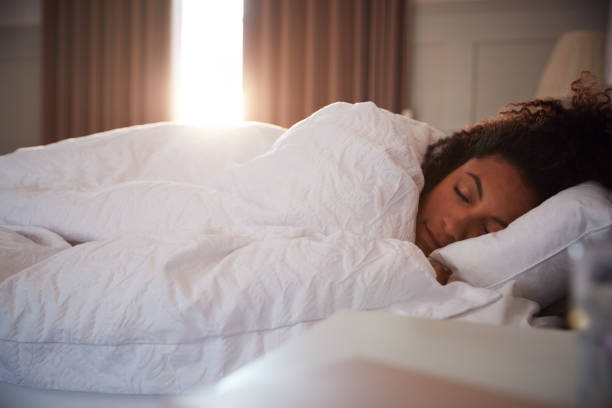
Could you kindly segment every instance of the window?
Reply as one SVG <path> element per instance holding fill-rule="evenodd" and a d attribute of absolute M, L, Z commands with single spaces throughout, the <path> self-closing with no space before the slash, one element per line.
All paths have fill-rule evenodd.
<path fill-rule="evenodd" d="M 243 0 L 174 0 L 174 21 L 175 25 L 173 119 L 180 122 L 195 124 L 216 124 L 241 121 L 243 111 L 242 82 L 242 34 Z"/>

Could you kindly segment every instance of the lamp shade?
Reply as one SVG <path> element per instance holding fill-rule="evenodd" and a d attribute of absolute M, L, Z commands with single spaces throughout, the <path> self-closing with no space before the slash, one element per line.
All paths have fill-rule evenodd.
<path fill-rule="evenodd" d="M 538 88 L 535 95 L 536 98 L 564 98 L 569 95 L 571 82 L 578 78 L 582 71 L 588 70 L 604 81 L 605 38 L 604 33 L 596 31 L 572 31 L 563 34 L 556 42 L 553 51 L 541 76 Z"/>

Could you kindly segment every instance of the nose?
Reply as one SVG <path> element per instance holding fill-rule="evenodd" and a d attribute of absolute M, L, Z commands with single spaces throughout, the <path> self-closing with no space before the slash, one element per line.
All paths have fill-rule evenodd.
<path fill-rule="evenodd" d="M 458 214 L 449 214 L 442 217 L 443 223 L 443 230 L 446 236 L 445 237 L 446 242 L 443 244 L 447 245 L 454 242 L 466 239 L 467 221 L 465 218 Z"/>

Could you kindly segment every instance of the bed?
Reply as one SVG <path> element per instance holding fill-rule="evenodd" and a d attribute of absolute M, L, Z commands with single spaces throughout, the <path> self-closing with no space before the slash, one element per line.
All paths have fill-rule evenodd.
<path fill-rule="evenodd" d="M 370 103 L 336 103 L 324 108 L 289 129 L 259 123 L 203 128 L 164 123 L 125 128 L 42 147 L 25 149 L 0 157 L 0 310 L 0 379 L 7 394 L 18 395 L 29 387 L 47 391 L 99 395 L 161 395 L 182 393 L 200 386 L 209 385 L 343 309 L 374 310 L 418 318 L 462 320 L 521 327 L 534 324 L 536 313 L 567 295 L 570 246 L 606 234 L 612 224 L 611 193 L 590 182 L 559 193 L 500 232 L 457 243 L 433 252 L 430 257 L 454 270 L 453 279 L 444 287 L 437 282 L 431 262 L 413 243 L 414 219 L 423 178 L 419 167 L 427 145 L 445 135 L 426 124 L 381 109 Z M 140 400 L 149 405 L 157 398 Z"/>

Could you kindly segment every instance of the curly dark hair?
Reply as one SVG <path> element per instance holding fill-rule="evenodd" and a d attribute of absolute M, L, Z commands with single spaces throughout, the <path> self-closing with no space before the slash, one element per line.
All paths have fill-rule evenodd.
<path fill-rule="evenodd" d="M 612 106 L 611 99 L 612 87 L 601 89 L 596 78 L 586 70 L 571 85 L 572 94 L 568 100 L 548 99 L 539 99 L 507 105 L 497 117 L 480 122 L 457 132 L 429 146 L 422 165 L 425 181 L 425 185 L 422 194 L 426 194 L 451 172 L 472 158 L 481 158 L 497 154 L 509 163 L 516 166 L 524 180 L 537 194 L 540 202 L 564 189 L 588 180 L 594 180 L 612 190 Z"/>

